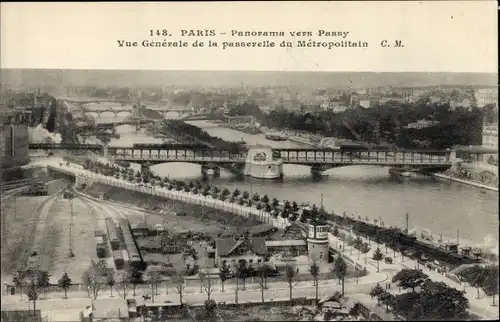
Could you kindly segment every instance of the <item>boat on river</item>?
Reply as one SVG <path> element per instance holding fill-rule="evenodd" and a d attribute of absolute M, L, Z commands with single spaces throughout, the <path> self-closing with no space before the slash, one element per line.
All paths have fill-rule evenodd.
<path fill-rule="evenodd" d="M 280 134 L 276 133 L 269 133 L 269 132 L 265 134 L 265 138 L 268 140 L 275 141 L 286 141 L 287 139 L 286 137 Z"/>

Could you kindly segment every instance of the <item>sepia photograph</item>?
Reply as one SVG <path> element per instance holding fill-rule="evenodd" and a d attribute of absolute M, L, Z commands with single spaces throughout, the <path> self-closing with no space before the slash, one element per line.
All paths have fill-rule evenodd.
<path fill-rule="evenodd" d="M 497 10 L 495 1 L 321 2 L 279 2 L 141 3 L 1 3 L 0 109 L 1 322 L 146 321 L 362 321 L 495 320 L 499 319 L 498 69 Z"/>

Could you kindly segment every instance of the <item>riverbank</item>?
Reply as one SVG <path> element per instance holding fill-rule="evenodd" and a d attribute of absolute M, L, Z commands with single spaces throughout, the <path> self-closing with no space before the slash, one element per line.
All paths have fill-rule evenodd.
<path fill-rule="evenodd" d="M 460 183 L 475 187 L 492 191 L 499 192 L 498 187 L 495 187 L 487 185 L 472 181 L 453 177 L 453 176 L 446 175 L 439 173 L 435 173 L 431 176 L 441 179 Z"/>

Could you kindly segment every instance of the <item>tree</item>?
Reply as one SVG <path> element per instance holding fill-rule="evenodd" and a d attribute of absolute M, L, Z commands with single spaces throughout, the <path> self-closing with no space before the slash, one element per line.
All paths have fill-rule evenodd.
<path fill-rule="evenodd" d="M 114 275 L 110 273 L 106 277 L 106 284 L 109 286 L 110 290 L 110 294 L 111 298 L 113 296 L 112 289 L 115 284 L 115 282 Z"/>
<path fill-rule="evenodd" d="M 318 301 L 318 291 L 319 286 L 318 283 L 318 279 L 320 272 L 320 268 L 319 264 L 315 261 L 313 261 L 310 266 L 309 269 L 309 271 L 311 275 L 313 278 L 315 289 L 315 296 L 316 304 Z"/>
<path fill-rule="evenodd" d="M 477 291 L 477 299 L 481 298 L 480 297 L 480 289 L 485 283 L 488 276 L 487 270 L 483 267 L 478 265 L 476 265 L 466 270 L 468 271 L 464 274 L 466 277 L 471 286 L 475 287 Z"/>
<path fill-rule="evenodd" d="M 390 306 L 394 305 L 395 300 L 395 296 L 392 294 L 384 290 L 384 291 L 379 297 L 380 301 L 384 304 L 386 305 L 386 309 L 388 312 Z"/>
<path fill-rule="evenodd" d="M 499 269 L 498 265 L 493 267 L 486 267 L 487 274 L 487 277 L 484 282 L 482 287 L 487 296 L 492 296 L 492 306 L 496 306 L 495 300 L 495 296 L 498 295 L 499 291 Z"/>
<path fill-rule="evenodd" d="M 342 295 L 344 295 L 344 291 L 345 285 L 344 286 L 345 277 L 347 274 L 347 265 L 345 261 L 342 257 L 341 255 L 338 255 L 334 261 L 333 263 L 332 272 L 333 276 L 337 278 L 341 281 L 342 285 Z"/>
<path fill-rule="evenodd" d="M 369 295 L 373 298 L 377 298 L 377 300 L 379 303 L 380 305 L 380 299 L 381 295 L 386 291 L 378 284 L 376 286 L 372 288 Z"/>
<path fill-rule="evenodd" d="M 269 198 L 266 193 L 261 199 L 262 202 L 266 204 L 269 202 Z"/>
<path fill-rule="evenodd" d="M 364 261 L 366 265 L 367 262 L 367 254 L 370 250 L 369 244 L 365 243 L 361 246 L 360 250 L 365 256 Z"/>
<path fill-rule="evenodd" d="M 241 193 L 239 189 L 237 188 L 233 191 L 232 195 L 235 197 L 238 197 Z"/>
<path fill-rule="evenodd" d="M 407 246 L 403 245 L 399 245 L 399 249 L 401 256 L 402 263 L 404 260 L 404 255 L 407 249 Z"/>
<path fill-rule="evenodd" d="M 290 301 L 292 301 L 293 297 L 292 293 L 293 287 L 295 287 L 298 283 L 299 282 L 295 280 L 298 276 L 298 271 L 296 267 L 292 265 L 288 264 L 285 267 L 285 278 L 287 283 L 289 287 Z"/>
<path fill-rule="evenodd" d="M 211 294 L 213 293 L 214 289 L 214 287 L 212 279 L 207 274 L 201 273 L 199 275 L 202 285 L 203 288 L 207 294 L 208 300 L 209 302 L 211 299 Z"/>
<path fill-rule="evenodd" d="M 372 259 L 376 261 L 377 263 L 377 272 L 379 272 L 379 264 L 382 259 L 383 261 L 384 256 L 380 249 L 381 248 L 377 248 L 373 254 L 373 255 Z"/>
<path fill-rule="evenodd" d="M 262 264 L 258 269 L 259 281 L 258 283 L 260 287 L 261 291 L 261 298 L 263 304 L 264 302 L 264 290 L 267 289 L 267 278 L 272 270 L 271 271 L 271 267 L 267 264 Z"/>
<path fill-rule="evenodd" d="M 99 296 L 100 286 L 100 280 L 103 275 L 103 273 L 101 269 L 94 263 L 92 263 L 92 266 L 83 273 L 82 279 L 83 283 L 93 295 L 93 299 L 97 299 L 98 294 Z"/>
<path fill-rule="evenodd" d="M 252 198 L 252 200 L 256 202 L 260 201 L 261 198 L 260 197 L 258 193 L 255 193 Z"/>
<path fill-rule="evenodd" d="M 361 250 L 361 248 L 363 244 L 363 242 L 361 238 L 362 237 L 357 236 L 355 240 L 354 239 L 354 243 L 353 246 L 359 250 L 360 252 Z"/>
<path fill-rule="evenodd" d="M 249 198 L 249 194 L 248 191 L 244 191 L 242 195 L 243 200 L 244 199 L 248 199 Z"/>
<path fill-rule="evenodd" d="M 123 271 L 121 272 L 117 272 L 116 275 L 116 282 L 115 289 L 118 291 L 116 292 L 124 298 L 122 299 L 126 299 L 128 294 L 128 286 L 129 282 L 131 279 L 130 274 L 131 276 L 131 272 Z"/>
<path fill-rule="evenodd" d="M 418 309 L 409 311 L 414 315 L 409 318 L 424 320 L 445 320 L 456 319 L 463 320 L 466 316 L 469 305 L 468 299 L 464 296 L 464 292 L 458 290 L 448 286 L 443 282 L 435 282 L 429 279 L 422 284 L 417 302 L 413 306 Z"/>
<path fill-rule="evenodd" d="M 213 299 L 209 299 L 204 302 L 203 315 L 202 319 L 201 320 L 205 321 L 214 322 L 218 321 L 216 312 L 217 304 Z"/>
<path fill-rule="evenodd" d="M 178 293 L 180 298 L 180 303 L 182 307 L 183 304 L 183 291 L 185 290 L 186 286 L 186 284 L 184 278 L 180 272 L 177 272 L 176 277 L 175 275 L 172 279 L 172 283 L 174 290 Z"/>
<path fill-rule="evenodd" d="M 221 282 L 222 292 L 224 292 L 224 287 L 225 281 L 230 279 L 231 277 L 231 271 L 229 267 L 226 263 L 227 262 L 223 262 L 222 265 L 222 267 L 220 269 L 220 276 Z"/>
<path fill-rule="evenodd" d="M 185 260 L 190 257 L 192 257 L 195 262 L 198 258 L 196 250 L 192 247 L 188 247 L 183 253 L 183 259 Z"/>
<path fill-rule="evenodd" d="M 130 280 L 129 281 L 133 286 L 133 296 L 136 296 L 136 285 L 143 283 L 143 273 L 137 269 L 136 268 L 132 268 L 129 275 L 128 276 Z"/>
<path fill-rule="evenodd" d="M 149 282 L 151 286 L 152 294 L 152 301 L 154 304 L 155 295 L 157 294 L 158 284 L 160 283 L 161 279 L 160 272 L 156 270 L 148 270 L 148 274 L 147 272 Z"/>
<path fill-rule="evenodd" d="M 16 285 L 20 286 L 23 291 L 28 297 L 29 301 L 33 301 L 33 311 L 36 312 L 36 302 L 41 294 L 43 293 L 50 284 L 49 282 L 50 276 L 48 272 L 37 269 L 33 269 L 21 269 L 16 272 L 15 281 L 14 281 Z"/>
<path fill-rule="evenodd" d="M 279 205 L 279 203 L 278 199 L 274 198 L 272 200 L 272 207 L 276 209 Z"/>
<path fill-rule="evenodd" d="M 424 282 L 428 279 L 428 276 L 420 270 L 410 269 L 403 269 L 396 274 L 392 279 L 392 282 L 397 284 L 404 289 L 411 288 L 414 292 L 416 287 L 422 286 Z"/>
<path fill-rule="evenodd" d="M 71 279 L 66 272 L 65 272 L 58 281 L 58 286 L 64 290 L 65 294 L 65 298 L 67 299 L 67 291 L 71 285 L 72 282 Z"/>
<path fill-rule="evenodd" d="M 246 279 L 248 276 L 248 269 L 246 260 L 240 260 L 236 268 L 236 275 L 237 279 L 242 279 L 243 283 L 243 290 L 245 290 L 245 283 Z"/>

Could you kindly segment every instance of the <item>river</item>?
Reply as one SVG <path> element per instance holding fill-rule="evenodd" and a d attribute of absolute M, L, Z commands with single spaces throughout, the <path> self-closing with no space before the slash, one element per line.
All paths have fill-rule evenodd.
<path fill-rule="evenodd" d="M 371 221 L 383 219 L 385 225 L 404 227 L 406 223 L 405 214 L 409 214 L 409 230 L 430 230 L 437 240 L 439 233 L 443 235 L 443 240 L 455 241 L 459 230 L 460 243 L 485 248 L 498 253 L 499 226 L 498 193 L 485 191 L 466 185 L 439 180 L 433 177 L 420 175 L 402 180 L 393 179 L 389 177 L 387 168 L 372 166 L 351 166 L 327 170 L 328 176 L 322 177 L 320 181 L 313 180 L 308 166 L 284 165 L 284 178 L 280 180 L 263 180 L 247 177 L 238 179 L 230 173 L 222 170 L 219 178 L 208 177 L 213 184 L 231 189 L 238 188 L 252 193 L 267 194 L 271 198 L 291 200 L 314 203 L 319 206 L 323 194 L 323 204 L 326 210 L 338 213 L 346 212 L 355 216 L 368 217 Z M 278 142 L 266 140 L 262 134 L 251 135 L 218 126 L 205 121 L 194 121 L 189 123 L 205 129 L 209 134 L 228 140 L 236 141 L 242 139 L 250 144 L 268 144 L 274 147 L 297 147 L 301 145 L 287 141 Z M 160 175 L 180 179 L 201 179 L 200 165 L 181 163 L 169 163 L 153 166 L 152 170 Z M 146 143 L 156 143 L 161 141 L 143 134 L 137 134 L 134 127 L 125 125 L 117 128 L 121 139 L 113 139 L 109 145 L 124 146 L 139 142 Z"/>

